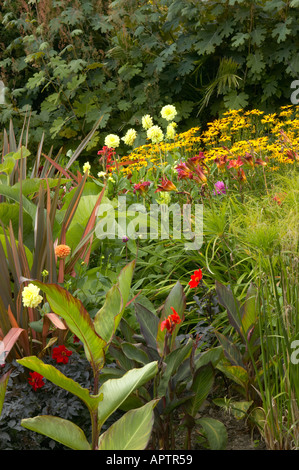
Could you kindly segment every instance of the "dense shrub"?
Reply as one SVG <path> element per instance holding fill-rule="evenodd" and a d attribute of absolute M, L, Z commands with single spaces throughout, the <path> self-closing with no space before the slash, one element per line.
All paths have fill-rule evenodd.
<path fill-rule="evenodd" d="M 54 143 L 57 148 L 68 141 L 67 149 L 82 139 L 102 116 L 99 127 L 87 149 L 92 152 L 103 144 L 104 136 L 100 131 L 125 133 L 126 129 L 139 123 L 145 107 L 154 116 L 158 117 L 158 109 L 169 102 L 175 103 L 179 113 L 177 118 L 184 121 L 187 130 L 194 121 L 203 124 L 223 110 L 258 107 L 270 112 L 280 105 L 290 104 L 291 84 L 299 72 L 298 49 L 298 1 L 265 0 L 261 1 L 231 0 L 192 2 L 185 0 L 135 1 L 117 0 L 113 2 L 76 0 L 30 1 L 17 0 L 13 2 L 2 1 L 2 25 L 0 31 L 2 54 L 2 78 L 10 91 L 9 104 L 2 110 L 1 121 L 6 124 L 12 116 L 24 114 L 26 106 L 30 106 L 34 140 L 39 141 L 45 129 L 49 143 Z"/>

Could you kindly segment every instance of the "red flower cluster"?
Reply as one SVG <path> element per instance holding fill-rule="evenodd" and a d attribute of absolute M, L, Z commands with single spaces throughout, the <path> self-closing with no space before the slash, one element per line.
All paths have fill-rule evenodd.
<path fill-rule="evenodd" d="M 54 359 L 56 359 L 56 362 L 59 363 L 67 364 L 69 360 L 69 356 L 73 355 L 72 354 L 72 351 L 68 350 L 64 345 L 60 345 L 60 346 L 53 348 L 52 357 Z"/>
<path fill-rule="evenodd" d="M 106 172 L 108 172 L 111 166 L 113 166 L 113 164 L 111 164 L 111 161 L 115 153 L 114 149 L 106 146 L 103 146 L 102 149 L 97 152 L 98 155 L 101 155 L 101 157 L 99 160 L 99 161 L 103 166 L 104 167 Z"/>
<path fill-rule="evenodd" d="M 201 269 L 194 271 L 194 273 L 195 274 L 191 275 L 191 281 L 190 279 L 189 284 L 190 288 L 194 288 L 197 287 L 202 278 L 202 273 Z"/>
<path fill-rule="evenodd" d="M 36 372 L 31 372 L 29 373 L 30 377 L 28 380 L 29 383 L 32 387 L 34 391 L 44 386 L 45 384 L 43 380 L 43 376 L 40 374 Z"/>
<path fill-rule="evenodd" d="M 161 331 L 162 331 L 166 328 L 171 335 L 176 325 L 177 324 L 181 323 L 181 319 L 180 317 L 173 307 L 171 307 L 173 314 L 169 315 L 165 320 L 161 322 Z"/>

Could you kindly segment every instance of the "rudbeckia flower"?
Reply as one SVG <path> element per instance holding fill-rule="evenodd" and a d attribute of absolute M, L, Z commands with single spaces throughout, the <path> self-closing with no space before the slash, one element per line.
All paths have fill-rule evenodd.
<path fill-rule="evenodd" d="M 197 287 L 200 282 L 202 278 L 202 270 L 200 269 L 193 272 L 195 273 L 192 275 L 191 276 L 191 281 L 190 279 L 189 284 L 190 288 L 194 288 Z"/>

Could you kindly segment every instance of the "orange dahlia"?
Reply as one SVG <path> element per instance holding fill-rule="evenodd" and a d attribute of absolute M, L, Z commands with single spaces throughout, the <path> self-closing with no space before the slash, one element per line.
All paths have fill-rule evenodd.
<path fill-rule="evenodd" d="M 67 245 L 61 244 L 62 245 L 57 245 L 55 248 L 55 254 L 57 257 L 62 259 L 67 257 L 71 252 L 71 248 Z"/>

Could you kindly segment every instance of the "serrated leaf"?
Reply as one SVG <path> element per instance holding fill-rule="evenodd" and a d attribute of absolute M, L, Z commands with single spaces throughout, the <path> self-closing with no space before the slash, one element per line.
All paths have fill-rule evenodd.
<path fill-rule="evenodd" d="M 291 33 L 291 29 L 288 28 L 286 23 L 280 22 L 282 23 L 278 23 L 272 31 L 272 36 L 274 39 L 277 35 L 277 42 L 279 43 L 285 41 L 287 36 Z"/>
<path fill-rule="evenodd" d="M 234 47 L 236 48 L 242 45 L 247 42 L 249 37 L 249 33 L 242 33 L 240 32 L 233 36 L 232 41 L 232 47 Z"/>
<path fill-rule="evenodd" d="M 252 53 L 247 56 L 247 65 L 250 69 L 251 73 L 254 75 L 259 75 L 265 68 L 265 64 L 262 52 L 261 51 L 257 51 L 254 53 Z"/>
<path fill-rule="evenodd" d="M 238 94 L 238 92 L 236 91 L 231 91 L 231 92 L 224 96 L 224 99 L 225 107 L 230 110 L 237 110 L 245 108 L 248 104 L 248 100 L 249 96 L 246 93 L 242 92 Z"/>

